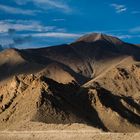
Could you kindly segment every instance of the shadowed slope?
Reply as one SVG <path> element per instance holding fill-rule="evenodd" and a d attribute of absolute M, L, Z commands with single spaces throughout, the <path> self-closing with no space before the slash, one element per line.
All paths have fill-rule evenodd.
<path fill-rule="evenodd" d="M 37 77 L 33 75 L 27 76 L 23 75 L 15 78 L 9 83 L 11 84 L 6 85 L 7 91 L 3 86 L 2 94 L 0 95 L 1 99 L 0 114 L 1 129 L 10 128 L 10 126 L 13 128 L 19 125 L 19 123 L 24 120 L 26 124 L 29 121 L 41 122 L 49 124 L 51 123 L 56 124 L 84 123 L 104 130 L 104 131 L 127 132 L 134 132 L 139 130 L 140 118 L 139 109 L 140 105 L 136 102 L 135 102 L 134 98 L 126 97 L 119 95 L 115 95 L 106 89 L 100 86 L 98 82 L 88 88 L 84 88 L 79 86 L 75 82 L 67 84 L 62 84 L 55 81 L 51 79 L 44 77 L 37 78 Z M 21 110 L 22 107 L 25 110 Z"/>
<path fill-rule="evenodd" d="M 2 74 L 0 75 L 0 79 L 8 78 L 11 75 L 26 73 L 36 73 L 43 69 L 48 67 L 49 65 L 55 65 L 64 71 L 66 70 L 74 78 L 69 78 L 72 79 L 76 79 L 79 84 L 84 83 L 93 78 L 94 78 L 110 67 L 115 63 L 118 63 L 125 58 L 129 56 L 131 56 L 138 61 L 139 57 L 140 48 L 136 46 L 129 44 L 125 43 L 114 37 L 108 36 L 103 34 L 99 34 L 95 33 L 96 34 L 92 34 L 85 36 L 81 37 L 78 41 L 73 43 L 69 45 L 63 45 L 57 46 L 38 49 L 29 49 L 25 50 L 9 49 L 4 51 L 0 53 L 0 71 Z M 49 67 L 49 71 L 51 71 L 50 67 Z M 68 71 L 65 69 L 69 69 Z"/>

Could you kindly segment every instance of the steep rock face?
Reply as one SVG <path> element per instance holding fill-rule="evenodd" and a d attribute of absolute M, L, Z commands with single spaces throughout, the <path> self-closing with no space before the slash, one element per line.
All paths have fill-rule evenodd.
<path fill-rule="evenodd" d="M 51 123 L 56 124 L 63 124 L 80 123 L 91 124 L 96 127 L 105 130 L 107 130 L 102 123 L 98 117 L 96 111 L 92 108 L 90 103 L 88 94 L 86 89 L 81 89 L 79 85 L 78 85 L 74 82 L 67 84 L 62 84 L 58 83 L 51 79 L 47 78 L 43 76 L 43 77 L 38 78 L 33 75 L 22 75 L 18 77 L 13 77 L 9 85 L 9 82 L 3 86 L 2 93 L 1 92 L 0 120 L 1 125 L 0 129 L 9 129 L 14 126 L 16 127 L 17 126 L 21 123 L 29 121 L 41 122 L 49 124 Z M 21 85 L 22 82 L 22 87 Z M 18 89 L 23 89 L 21 90 Z"/>
<path fill-rule="evenodd" d="M 79 88 L 77 84 L 77 86 L 73 83 L 66 85 L 60 84 L 50 79 L 43 77 L 37 78 L 36 76 L 32 75 L 22 75 L 18 77 L 13 77 L 13 79 L 3 86 L 2 91 L 0 95 L 0 121 L 1 125 L 1 129 L 5 129 L 6 128 L 14 125 L 18 125 L 18 123 L 26 120 L 27 121 L 34 121 L 48 123 L 55 123 L 53 124 L 63 123 L 61 124 L 79 122 L 79 123 L 83 122 L 84 124 L 84 119 L 83 119 L 76 114 L 75 109 L 74 110 L 71 101 L 67 102 L 68 98 L 66 95 L 63 100 L 63 95 L 66 91 L 69 94 L 74 94 L 77 90 Z"/>
<path fill-rule="evenodd" d="M 139 104 L 140 100 L 130 96 L 119 95 L 112 93 L 108 90 L 101 86 L 99 82 L 95 82 L 89 87 L 81 87 L 74 82 L 67 84 L 62 84 L 50 79 L 43 76 L 39 78 L 35 77 L 34 75 L 30 75 L 26 76 L 22 75 L 18 77 L 13 77 L 12 81 L 4 86 L 3 87 L 2 93 L 0 96 L 1 97 L 0 116 L 1 129 L 13 128 L 20 125 L 20 123 L 33 121 L 36 122 L 42 122 L 48 124 L 61 124 L 82 123 L 90 125 L 96 127 L 105 131 L 120 132 L 134 132 L 139 131 L 140 126 L 140 109 Z"/>
<path fill-rule="evenodd" d="M 97 86 L 99 87 L 90 88 L 89 92 L 91 97 L 92 104 L 91 104 L 96 110 L 98 114 L 101 121 L 107 129 L 108 131 L 117 132 L 126 132 L 139 131 L 140 118 L 139 105 L 134 99 L 130 97 L 120 96 L 120 95 L 118 96 L 113 94 L 109 91 L 108 90 L 101 87 L 101 86 Z"/>

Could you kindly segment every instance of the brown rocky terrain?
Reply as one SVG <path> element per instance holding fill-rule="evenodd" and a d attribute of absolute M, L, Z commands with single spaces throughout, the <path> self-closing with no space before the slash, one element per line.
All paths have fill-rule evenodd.
<path fill-rule="evenodd" d="M 139 132 L 140 128 L 140 55 L 140 49 L 138 46 L 126 43 L 115 37 L 95 33 L 81 37 L 77 41 L 70 44 L 36 49 L 26 49 L 22 50 L 14 49 L 8 49 L 0 52 L 0 126 L 0 130 L 32 130 L 41 123 L 46 131 L 45 125 L 61 126 L 57 129 L 65 129 L 65 126 L 77 124 L 79 127 L 83 125 L 87 128 L 103 131 L 116 132 Z"/>

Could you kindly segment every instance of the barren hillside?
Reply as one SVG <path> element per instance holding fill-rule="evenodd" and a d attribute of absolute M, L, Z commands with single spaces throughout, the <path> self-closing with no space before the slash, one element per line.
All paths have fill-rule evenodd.
<path fill-rule="evenodd" d="M 34 128 L 30 125 L 42 123 L 45 125 L 56 124 L 62 125 L 75 124 L 75 123 L 99 129 L 104 131 L 117 132 L 138 132 L 140 129 L 140 58 L 140 49 L 138 46 L 126 43 L 115 37 L 114 37 L 96 33 L 83 36 L 73 43 L 66 45 L 55 46 L 37 49 L 26 49 L 22 50 L 14 49 L 8 49 L 0 52 L 0 129 L 3 130 L 7 129 L 18 130 L 28 130 L 29 127 Z"/>

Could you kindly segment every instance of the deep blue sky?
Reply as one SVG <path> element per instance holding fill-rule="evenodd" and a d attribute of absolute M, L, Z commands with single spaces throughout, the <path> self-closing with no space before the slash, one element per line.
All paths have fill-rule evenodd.
<path fill-rule="evenodd" d="M 80 36 L 92 32 L 101 32 L 107 34 L 116 36 L 123 40 L 131 43 L 135 43 L 140 44 L 140 0 L 79 0 L 0 0 L 0 44 L 4 47 L 16 47 L 20 48 L 35 47 L 41 47 L 59 44 L 69 43 L 75 40 Z"/>

